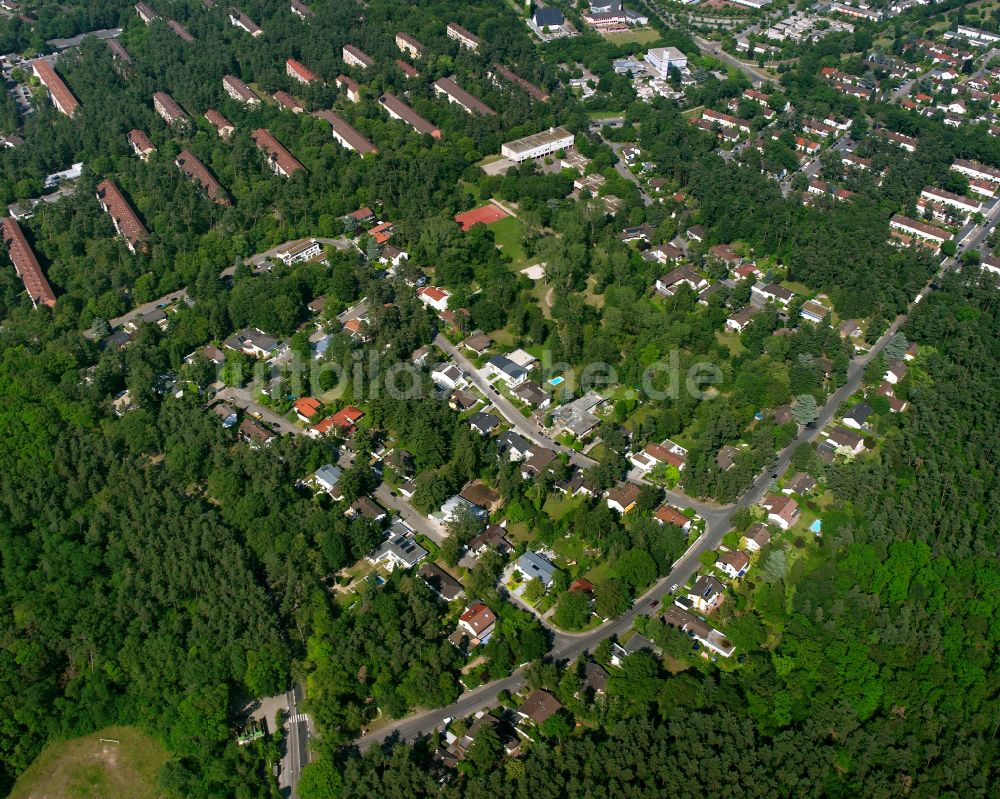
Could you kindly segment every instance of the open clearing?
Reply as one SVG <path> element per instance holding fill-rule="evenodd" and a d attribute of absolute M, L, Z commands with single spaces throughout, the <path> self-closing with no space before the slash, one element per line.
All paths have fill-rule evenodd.
<path fill-rule="evenodd" d="M 45 748 L 36 760 L 19 778 L 10 795 L 10 799 L 136 799 L 161 799 L 162 795 L 157 788 L 157 774 L 168 758 L 167 752 L 158 741 L 133 727 L 110 727 L 87 736 L 51 744 Z M 101 742 L 100 738 L 118 740 L 118 744 Z"/>

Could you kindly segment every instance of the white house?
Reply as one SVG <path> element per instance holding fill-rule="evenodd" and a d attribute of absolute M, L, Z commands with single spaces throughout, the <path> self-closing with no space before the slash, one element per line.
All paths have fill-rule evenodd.
<path fill-rule="evenodd" d="M 448 301 L 451 295 L 448 291 L 434 286 L 426 286 L 419 289 L 417 293 L 420 300 L 425 304 L 439 312 L 447 310 L 448 306 Z"/>

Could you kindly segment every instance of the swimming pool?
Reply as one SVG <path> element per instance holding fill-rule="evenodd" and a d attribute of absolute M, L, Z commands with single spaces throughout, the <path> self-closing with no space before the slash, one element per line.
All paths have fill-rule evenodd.
<path fill-rule="evenodd" d="M 822 523 L 820 519 L 816 519 L 810 526 L 809 530 L 817 534 L 821 533 Z"/>
<path fill-rule="evenodd" d="M 561 376 L 557 376 L 547 381 L 551 386 L 557 386 L 564 382 L 565 377 Z"/>

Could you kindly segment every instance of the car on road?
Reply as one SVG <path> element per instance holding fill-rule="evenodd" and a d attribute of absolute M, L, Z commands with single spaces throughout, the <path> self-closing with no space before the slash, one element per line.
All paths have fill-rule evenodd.
<path fill-rule="evenodd" d="M 670 587 L 669 592 L 672 596 L 678 588 L 678 584 L 675 583 Z"/>
<path fill-rule="evenodd" d="M 396 491 L 390 491 L 389 493 L 391 497 L 395 498 L 398 496 Z"/>

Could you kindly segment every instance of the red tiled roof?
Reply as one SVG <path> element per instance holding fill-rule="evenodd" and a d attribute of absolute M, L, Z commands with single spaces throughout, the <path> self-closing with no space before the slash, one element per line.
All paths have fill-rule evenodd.
<path fill-rule="evenodd" d="M 72 117 L 81 105 L 63 81 L 48 62 L 42 59 L 37 59 L 32 62 L 32 68 L 38 78 L 49 91 L 55 104 L 60 111 L 68 116 Z"/>
<path fill-rule="evenodd" d="M 149 237 L 148 232 L 118 187 L 112 182 L 106 179 L 97 185 L 96 189 L 98 198 L 104 208 L 111 216 L 119 233 L 128 241 L 132 249 L 141 248 Z"/>
<path fill-rule="evenodd" d="M 309 83 L 320 80 L 318 76 L 300 62 L 292 58 L 286 59 L 286 69 L 296 78 L 305 83 Z"/>
<path fill-rule="evenodd" d="M 56 304 L 55 296 L 47 280 L 33 251 L 24 236 L 19 224 L 13 218 L 4 218 L 2 222 L 2 238 L 17 273 L 21 278 L 25 288 L 34 306 L 41 304 L 52 307 Z"/>
<path fill-rule="evenodd" d="M 251 133 L 251 137 L 260 149 L 265 152 L 271 162 L 275 163 L 286 175 L 290 175 L 299 170 L 305 168 L 266 128 L 258 128 Z"/>
<path fill-rule="evenodd" d="M 434 286 L 424 286 L 417 291 L 420 296 L 425 296 L 435 302 L 438 302 L 448 297 L 449 295 L 446 291 Z"/>
<path fill-rule="evenodd" d="M 297 412 L 306 418 L 310 418 L 317 414 L 321 408 L 321 404 L 317 399 L 310 397 L 302 397 L 295 401 L 294 407 Z"/>
<path fill-rule="evenodd" d="M 130 143 L 137 148 L 141 152 L 151 152 L 157 150 L 151 141 L 148 136 L 144 131 L 137 129 L 133 129 L 128 133 L 127 137 Z"/>
<path fill-rule="evenodd" d="M 671 524 L 682 528 L 691 521 L 678 510 L 670 505 L 664 505 L 655 512 L 654 517 L 663 524 Z"/>
<path fill-rule="evenodd" d="M 221 185 L 202 162 L 189 150 L 185 149 L 180 152 L 174 161 L 186 176 L 200 186 L 212 200 L 219 204 L 228 205 L 229 201 Z"/>
<path fill-rule="evenodd" d="M 355 406 L 347 406 L 331 416 L 332 423 L 341 428 L 350 428 L 365 415 L 363 412 Z"/>

